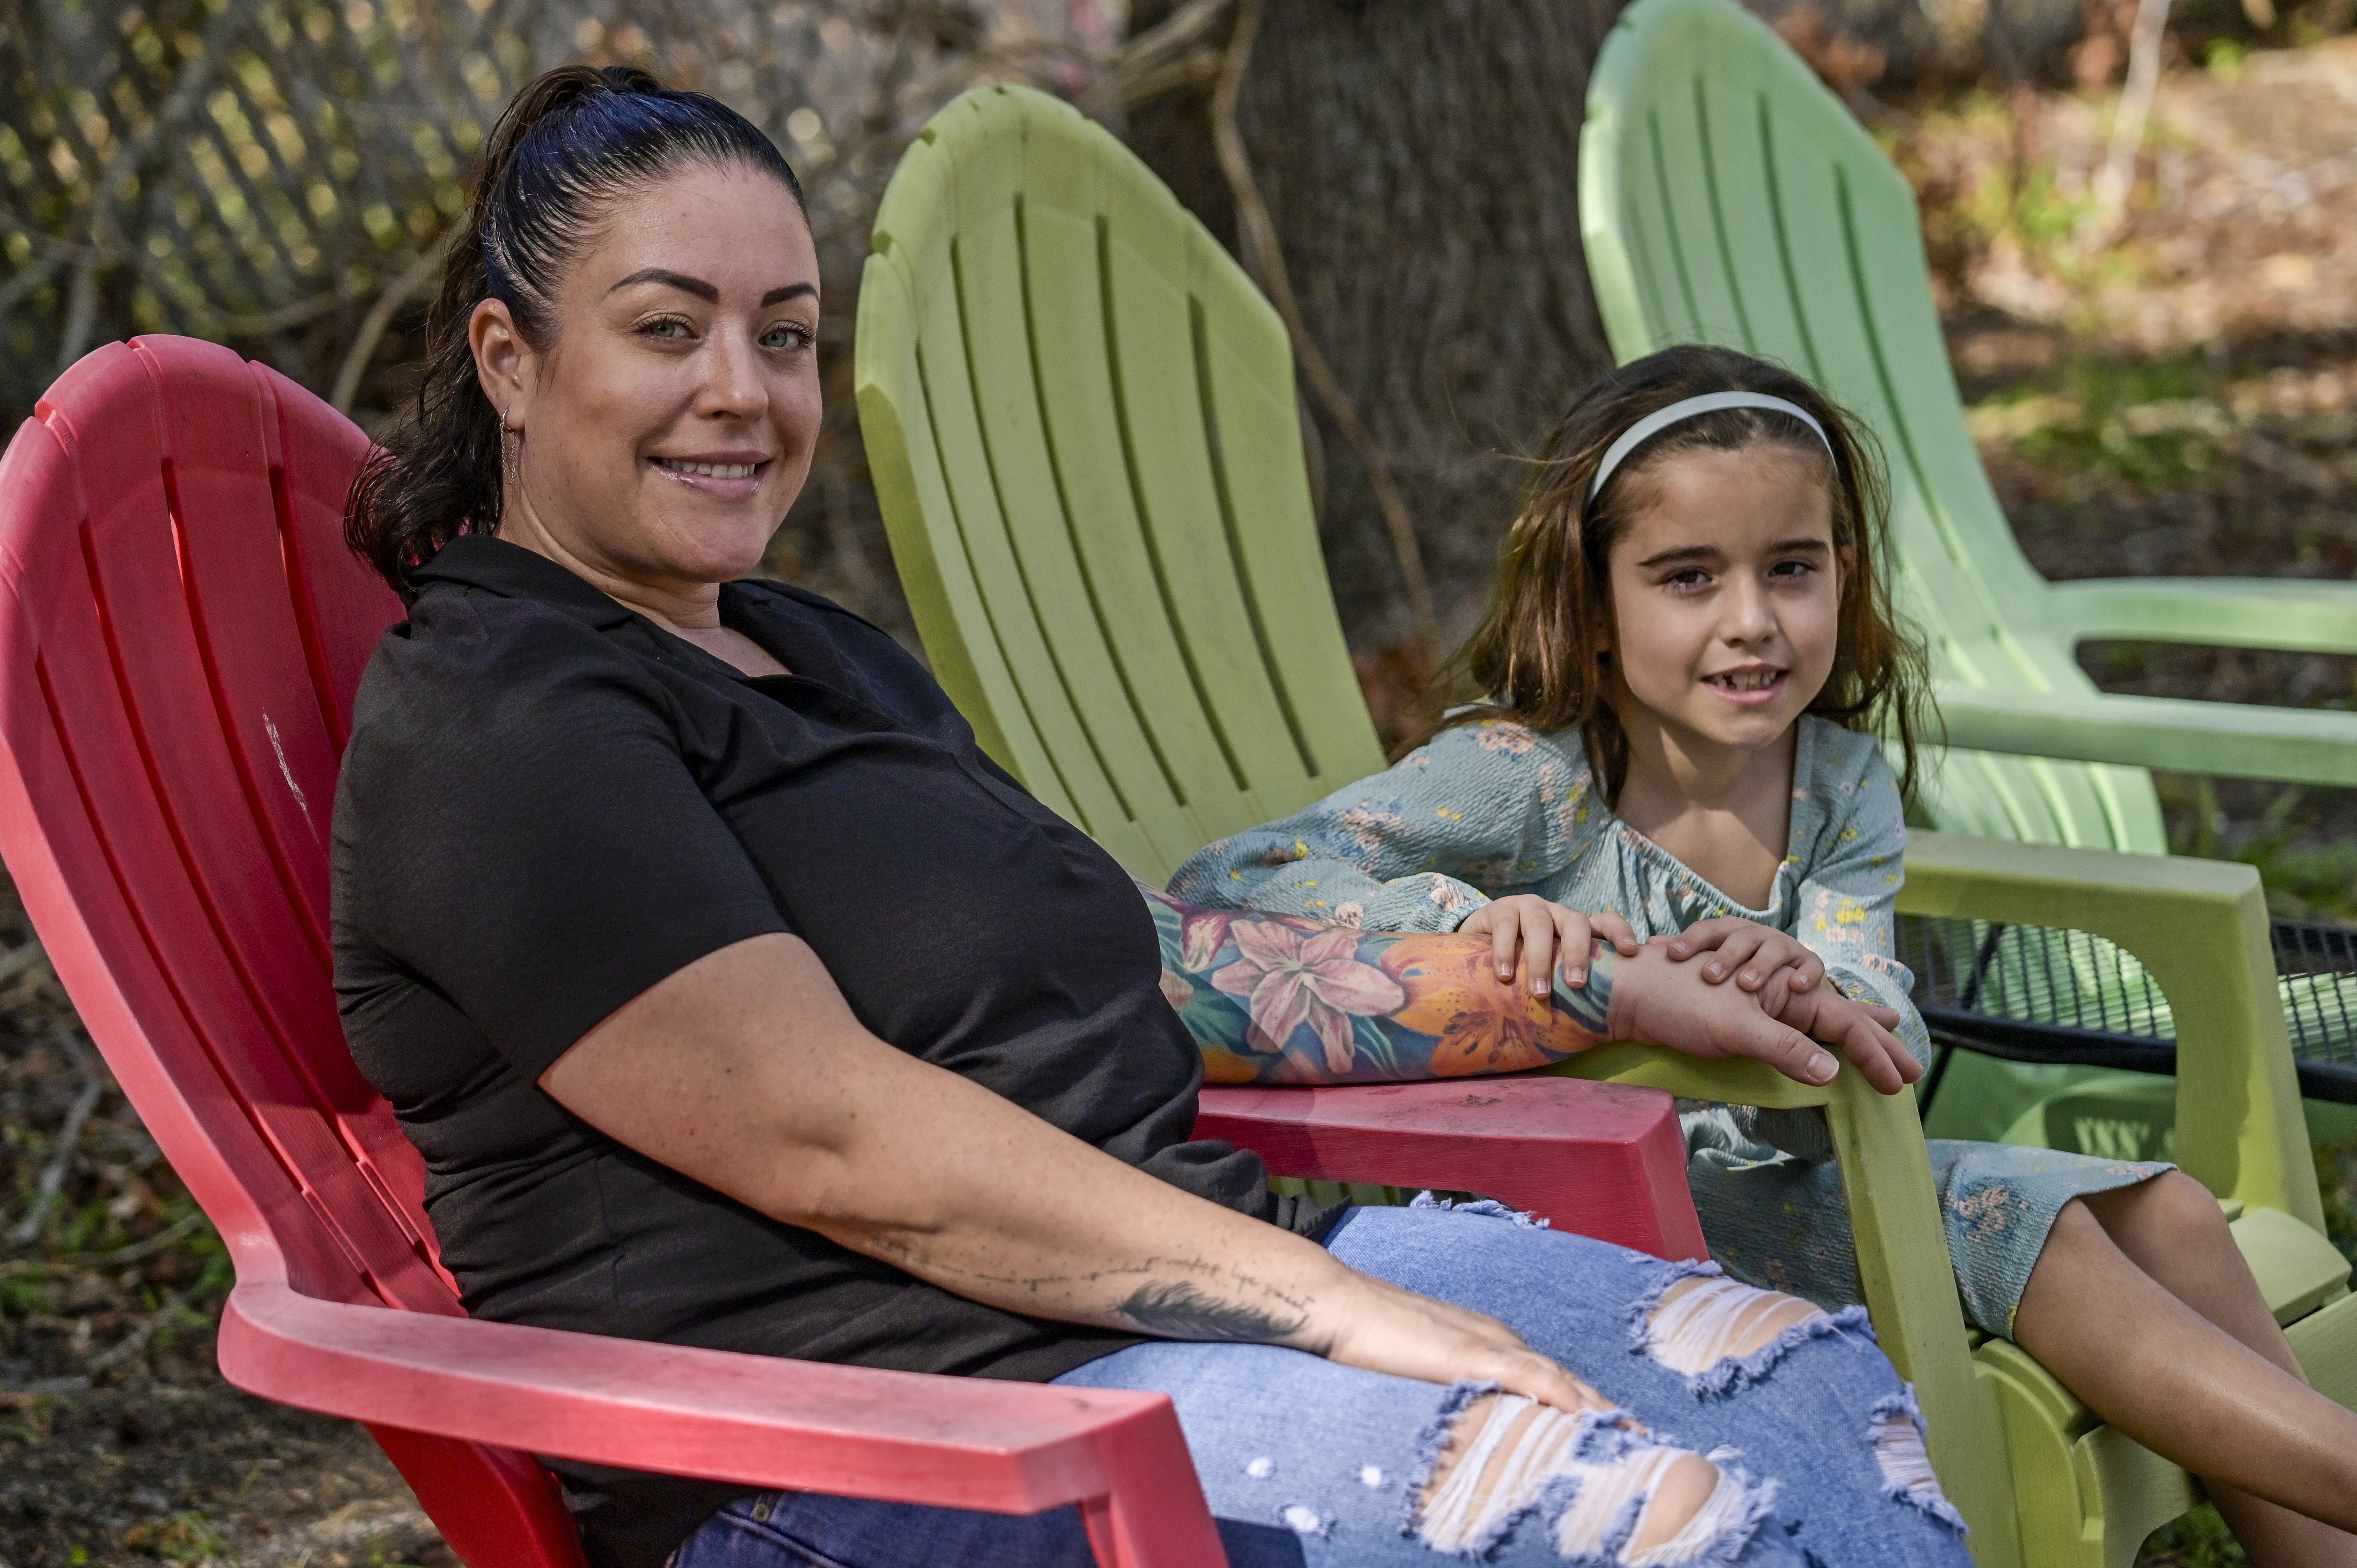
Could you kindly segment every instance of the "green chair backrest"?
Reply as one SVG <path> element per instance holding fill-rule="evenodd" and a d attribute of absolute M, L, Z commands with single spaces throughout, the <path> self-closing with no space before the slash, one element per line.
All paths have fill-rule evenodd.
<path fill-rule="evenodd" d="M 1291 353 L 1281 320 L 1233 261 L 1131 152 L 1063 102 L 1022 88 L 972 91 L 936 118 L 905 156 L 884 198 L 861 286 L 855 377 L 865 444 L 902 582 L 935 672 L 995 758 L 1140 875 L 1160 885 L 1178 863 L 1211 840 L 1286 813 L 1384 763 L 1350 662 L 1319 549 L 1302 450 Z"/>
<path fill-rule="evenodd" d="M 1592 79 L 1578 173 L 1583 235 L 1591 276 L 1613 349 L 1623 362 L 1679 341 L 1732 346 L 1800 371 L 1868 424 L 1885 450 L 1892 495 L 1895 579 L 1907 611 L 1928 637 L 1938 678 L 1958 684 L 2084 695 L 2095 690 L 2048 619 L 2049 586 L 2021 554 L 1973 446 L 1933 305 L 1912 190 L 1849 111 L 1768 27 L 1731 0 L 1637 0 L 1610 35 Z M 1921 803 L 1933 826 L 1976 835 L 2163 854 L 2167 844 L 2151 779 L 2143 769 L 1952 750 L 1933 758 Z"/>

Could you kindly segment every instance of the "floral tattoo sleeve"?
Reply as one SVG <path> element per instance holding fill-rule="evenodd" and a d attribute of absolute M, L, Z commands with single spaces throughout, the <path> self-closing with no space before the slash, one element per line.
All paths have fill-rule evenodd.
<path fill-rule="evenodd" d="M 1329 1084 L 1419 1080 L 1530 1069 L 1563 1059 L 1604 1040 L 1614 955 L 1607 943 L 1598 945 L 1587 986 L 1573 992 L 1557 982 L 1548 999 L 1496 978 L 1488 937 L 1371 931 L 1257 911 L 1208 908 L 1180 902 L 1140 883 L 1161 943 L 1163 992 L 1202 1051 L 1210 1083 Z"/>

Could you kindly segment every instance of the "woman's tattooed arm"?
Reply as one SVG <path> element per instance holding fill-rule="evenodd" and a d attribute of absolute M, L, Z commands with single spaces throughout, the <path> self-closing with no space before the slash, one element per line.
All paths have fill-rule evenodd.
<path fill-rule="evenodd" d="M 1520 984 L 1497 979 L 1487 937 L 1370 931 L 1279 915 L 1193 907 L 1140 884 L 1161 944 L 1164 993 L 1205 1055 L 1208 1081 L 1330 1084 L 1420 1080 L 1541 1068 L 1604 1041 L 1616 955 L 1609 943 L 1596 943 L 1586 985 L 1575 990 L 1557 981 L 1552 998 L 1533 998 Z"/>

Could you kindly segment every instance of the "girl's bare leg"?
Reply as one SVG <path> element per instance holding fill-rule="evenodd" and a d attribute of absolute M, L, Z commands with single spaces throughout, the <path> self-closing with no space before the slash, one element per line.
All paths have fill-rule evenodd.
<path fill-rule="evenodd" d="M 2357 1568 L 2357 1415 L 2310 1389 L 2209 1192 L 2190 1178 L 2174 1171 L 2148 1182 L 2073 1201 L 2064 1208 L 2031 1275 L 2015 1320 L 2015 1339 L 2107 1423 L 2197 1475 L 2257 1568 Z"/>

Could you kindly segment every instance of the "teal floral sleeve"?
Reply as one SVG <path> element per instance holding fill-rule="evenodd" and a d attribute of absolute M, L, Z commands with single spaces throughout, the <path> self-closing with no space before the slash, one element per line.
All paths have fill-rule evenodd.
<path fill-rule="evenodd" d="M 1512 723 L 1489 721 L 1447 730 L 1384 773 L 1357 781 L 1292 816 L 1216 842 L 1182 865 L 1169 885 L 1175 897 L 1212 908 L 1265 909 L 1348 927 L 1405 932 L 1450 932 L 1491 897 L 1532 889 L 1570 865 L 1591 834 L 1591 775 L 1577 746 Z"/>

